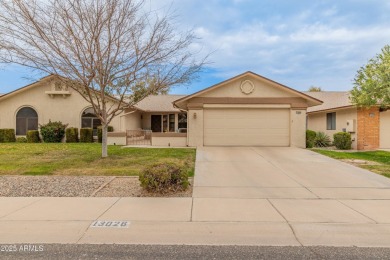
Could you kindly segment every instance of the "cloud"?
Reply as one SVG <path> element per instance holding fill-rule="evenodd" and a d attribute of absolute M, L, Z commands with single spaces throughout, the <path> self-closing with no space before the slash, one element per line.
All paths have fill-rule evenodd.
<path fill-rule="evenodd" d="M 335 27 L 326 25 L 319 23 L 315 23 L 317 24 L 307 25 L 297 31 L 290 34 L 290 38 L 292 41 L 307 42 L 320 42 L 324 43 L 335 42 L 344 42 L 371 41 L 376 39 L 385 40 L 390 33 L 390 27 L 386 26 L 382 26 L 366 28 L 357 28 Z"/>

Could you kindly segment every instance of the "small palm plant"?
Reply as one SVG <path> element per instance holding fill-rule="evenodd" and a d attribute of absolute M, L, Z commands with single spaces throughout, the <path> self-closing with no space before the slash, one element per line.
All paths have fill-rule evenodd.
<path fill-rule="evenodd" d="M 317 132 L 314 141 L 314 146 L 317 147 L 328 147 L 332 144 L 331 143 L 330 137 L 323 132 Z"/>

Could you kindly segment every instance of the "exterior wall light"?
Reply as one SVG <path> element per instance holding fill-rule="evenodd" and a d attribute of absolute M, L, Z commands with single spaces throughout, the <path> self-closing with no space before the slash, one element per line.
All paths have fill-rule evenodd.
<path fill-rule="evenodd" d="M 193 113 L 193 118 L 196 119 L 197 117 L 197 113 L 195 113 L 197 112 Z"/>

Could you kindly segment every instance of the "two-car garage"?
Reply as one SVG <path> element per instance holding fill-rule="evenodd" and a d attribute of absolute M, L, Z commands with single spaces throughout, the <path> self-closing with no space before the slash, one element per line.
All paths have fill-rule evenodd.
<path fill-rule="evenodd" d="M 207 146 L 290 146 L 290 108 L 227 108 L 204 108 L 204 145 Z"/>

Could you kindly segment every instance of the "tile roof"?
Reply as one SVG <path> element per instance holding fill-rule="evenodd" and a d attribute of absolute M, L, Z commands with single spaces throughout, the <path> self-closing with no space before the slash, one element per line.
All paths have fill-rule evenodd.
<path fill-rule="evenodd" d="M 349 106 L 353 106 L 349 99 L 349 92 L 345 91 L 344 92 L 330 91 L 322 91 L 320 92 L 302 92 L 304 93 L 311 96 L 324 102 L 322 105 L 315 106 L 313 107 L 309 107 L 307 110 L 308 113 L 313 112 L 332 109 Z"/>
<path fill-rule="evenodd" d="M 173 103 L 172 102 L 178 99 L 185 97 L 185 95 L 150 95 L 135 105 L 135 107 L 136 107 L 147 112 L 179 112 L 180 110 L 176 108 L 173 107 Z"/>

